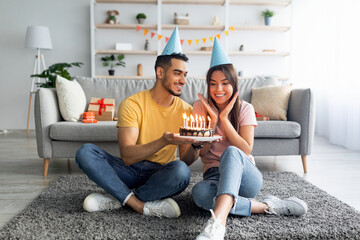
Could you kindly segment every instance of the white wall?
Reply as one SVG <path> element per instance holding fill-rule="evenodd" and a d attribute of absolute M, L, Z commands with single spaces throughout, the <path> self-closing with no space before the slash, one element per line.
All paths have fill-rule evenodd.
<path fill-rule="evenodd" d="M 36 51 L 35 49 L 28 49 L 24 48 L 24 44 L 27 26 L 36 25 L 49 27 L 53 44 L 53 49 L 43 51 L 47 67 L 53 63 L 66 62 L 73 62 L 80 61 L 84 63 L 83 67 L 79 69 L 75 68 L 70 69 L 71 75 L 90 75 L 90 55 L 89 51 L 90 47 L 89 4 L 89 0 L 34 0 L 30 1 L 26 0 L 0 0 L 0 7 L 0 105 L 0 129 L 26 129 L 29 95 L 31 79 L 29 76 L 32 74 Z M 31 120 L 31 129 L 34 129 L 34 119 L 32 113 Z"/>
<path fill-rule="evenodd" d="M 49 27 L 53 43 L 53 49 L 43 51 L 47 66 L 60 62 L 73 62 L 80 61 L 84 63 L 83 68 L 70 68 L 71 75 L 79 75 L 90 76 L 90 0 L 31 0 L 0 0 L 0 67 L 0 129 L 26 129 L 30 85 L 31 81 L 30 76 L 32 74 L 35 54 L 35 50 L 23 48 L 27 26 L 36 25 Z M 290 33 L 256 32 L 242 32 L 238 31 L 229 35 L 229 51 L 237 50 L 241 43 L 245 45 L 245 50 L 252 51 L 257 51 L 268 48 L 274 48 L 280 51 L 289 51 Z M 249 76 L 259 74 L 272 74 L 282 76 L 289 76 L 289 57 L 252 57 L 230 56 L 235 66 Z M 206 24 L 212 21 L 213 16 L 218 15 L 223 25 L 223 11 L 220 6 L 174 5 L 163 11 L 163 19 L 171 23 L 174 10 L 181 14 L 190 13 L 190 21 L 194 24 Z M 101 23 L 106 17 L 105 10 L 116 9 L 120 12 L 119 21 L 132 21 L 132 15 L 141 11 L 147 12 L 149 24 L 156 24 L 156 14 L 151 10 L 149 5 L 130 5 L 126 7 L 126 11 L 118 5 L 109 4 L 100 12 L 96 16 L 97 23 Z M 262 19 L 258 14 L 266 7 L 254 7 L 232 6 L 230 10 L 230 25 L 238 25 L 247 24 L 251 25 L 262 24 Z M 144 75 L 152 75 L 155 56 L 142 57 L 137 55 L 128 55 L 126 59 L 127 69 L 117 69 L 123 71 L 121 75 L 135 75 L 137 63 L 142 63 L 144 67 Z M 195 76 L 204 75 L 210 63 L 210 55 L 205 56 L 189 56 L 190 60 L 188 65 L 189 75 Z M 269 7 L 278 13 L 274 20 L 273 25 L 290 25 L 289 15 L 292 6 L 284 8 Z M 118 36 L 112 29 L 104 33 L 111 42 L 127 41 L 124 35 Z M 209 36 L 200 31 L 180 31 L 181 38 L 191 38 L 195 36 Z M 145 38 L 140 34 L 133 31 L 137 39 L 133 44 L 142 48 Z M 150 49 L 156 49 L 157 40 L 150 40 Z M 32 111 L 30 130 L 34 128 L 33 109 Z M 189 50 L 196 47 L 185 45 L 183 50 Z M 106 69 L 100 67 L 98 71 L 104 71 L 98 75 L 106 74 Z M 169 36 L 172 31 L 168 31 Z"/>

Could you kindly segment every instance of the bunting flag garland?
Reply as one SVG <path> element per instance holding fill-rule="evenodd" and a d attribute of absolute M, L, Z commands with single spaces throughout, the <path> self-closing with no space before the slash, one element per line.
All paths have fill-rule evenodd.
<path fill-rule="evenodd" d="M 205 44 L 207 43 L 207 40 L 210 40 L 210 42 L 213 42 L 215 37 L 216 38 L 221 39 L 221 35 L 224 34 L 224 36 L 228 37 L 229 35 L 229 30 L 231 31 L 235 31 L 235 28 L 232 26 L 230 26 L 228 30 L 225 30 L 221 33 L 215 34 L 217 35 L 202 38 L 196 39 L 181 39 L 180 41 L 182 46 L 185 43 L 183 42 L 187 42 L 187 43 L 190 47 L 191 45 L 194 41 L 196 45 L 199 45 L 201 39 L 204 45 Z M 144 30 L 143 35 L 146 36 L 149 32 L 149 30 L 144 28 L 144 29 L 140 26 L 136 26 L 136 31 L 138 32 L 142 29 Z M 159 36 L 157 37 L 159 42 L 163 37 L 164 36 L 155 32 L 151 31 L 151 37 L 152 39 L 155 35 Z M 164 39 L 166 43 L 169 41 L 169 37 L 166 37 L 165 35 Z"/>

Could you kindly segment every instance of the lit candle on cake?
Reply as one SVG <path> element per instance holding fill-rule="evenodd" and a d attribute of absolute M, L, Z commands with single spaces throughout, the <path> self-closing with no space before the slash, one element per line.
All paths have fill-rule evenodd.
<path fill-rule="evenodd" d="M 211 121 L 211 119 L 208 115 L 208 122 L 209 120 L 208 129 L 210 129 Z"/>
<path fill-rule="evenodd" d="M 189 115 L 186 119 L 186 128 L 188 128 L 190 120 L 190 119 Z"/>
<path fill-rule="evenodd" d="M 187 115 L 186 113 L 183 113 L 183 127 L 185 128 L 186 127 L 186 123 Z"/>
<path fill-rule="evenodd" d="M 206 122 L 204 116 L 200 117 L 202 118 L 202 128 L 204 128 L 205 130 L 206 126 Z"/>
<path fill-rule="evenodd" d="M 190 128 L 194 128 L 195 124 L 194 120 L 195 122 L 195 120 L 192 114 L 190 116 L 191 123 Z"/>
<path fill-rule="evenodd" d="M 199 128 L 199 120 L 198 115 L 195 115 L 195 118 L 196 128 Z"/>

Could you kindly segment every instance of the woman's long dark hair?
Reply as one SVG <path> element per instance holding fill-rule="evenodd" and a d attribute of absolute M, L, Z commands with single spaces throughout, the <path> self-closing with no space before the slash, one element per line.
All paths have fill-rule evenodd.
<path fill-rule="evenodd" d="M 214 100 L 211 98 L 210 93 L 210 82 L 213 72 L 218 71 L 219 71 L 223 72 L 226 77 L 229 81 L 233 88 L 233 93 L 230 99 L 231 100 L 235 94 L 239 89 L 238 88 L 238 77 L 235 69 L 233 65 L 231 64 L 223 64 L 225 65 L 221 65 L 215 66 L 213 67 L 208 70 L 206 78 L 207 84 L 207 97 L 210 104 L 214 105 L 219 111 L 219 108 Z M 238 130 L 239 124 L 238 119 L 239 121 L 240 107 L 240 102 L 239 97 L 238 97 L 230 113 L 229 112 L 229 117 L 230 121 L 237 132 Z"/>

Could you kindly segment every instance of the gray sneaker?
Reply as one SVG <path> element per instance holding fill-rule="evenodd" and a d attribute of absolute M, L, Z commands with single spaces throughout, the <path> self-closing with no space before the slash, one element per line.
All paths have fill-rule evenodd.
<path fill-rule="evenodd" d="M 166 199 L 159 200 L 146 202 L 145 203 L 143 210 L 143 214 L 149 216 L 155 216 L 160 218 L 164 217 L 169 218 L 176 218 L 178 217 L 182 214 L 178 205 L 174 200 L 170 198 L 166 198 Z"/>
<path fill-rule="evenodd" d="M 296 216 L 300 216 L 306 213 L 308 208 L 306 203 L 302 200 L 298 198 L 294 197 L 292 197 L 284 199 L 280 199 L 274 196 L 270 195 L 269 195 L 264 198 L 262 202 L 266 203 L 270 209 L 266 212 L 270 214 L 282 215 L 291 216 L 289 215 Z"/>
<path fill-rule="evenodd" d="M 86 197 L 83 203 L 83 207 L 85 211 L 92 212 L 101 211 L 118 209 L 121 208 L 121 203 L 116 199 L 109 194 L 93 193 Z"/>

